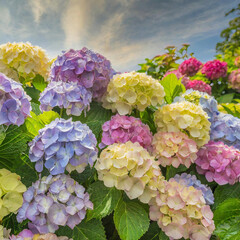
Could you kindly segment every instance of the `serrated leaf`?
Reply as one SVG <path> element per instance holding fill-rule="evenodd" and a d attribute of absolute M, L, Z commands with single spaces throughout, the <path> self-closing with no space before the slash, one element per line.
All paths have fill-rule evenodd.
<path fill-rule="evenodd" d="M 148 215 L 144 208 L 139 204 L 135 202 L 127 202 L 127 203 L 122 200 L 120 200 L 114 212 L 114 220 L 115 226 L 121 239 L 124 240 L 137 240 L 148 230 L 149 224 L 149 220 Z"/>
<path fill-rule="evenodd" d="M 43 77 L 41 75 L 37 74 L 36 76 L 32 81 L 33 86 L 38 90 L 41 92 L 45 89 L 48 83 L 46 82 L 45 81 Z"/>
<path fill-rule="evenodd" d="M 223 95 L 217 99 L 218 101 L 218 103 L 231 103 L 234 97 L 234 94 L 236 93 L 231 93 Z"/>
<path fill-rule="evenodd" d="M 102 218 L 110 214 L 115 208 L 118 202 L 121 197 L 121 192 L 115 188 L 107 188 L 103 183 L 103 182 L 98 181 L 92 184 L 91 184 L 87 191 L 89 191 L 88 192 L 90 196 L 90 200 L 93 202 L 94 208 L 93 210 L 88 211 L 87 217 L 87 221 L 93 218 Z"/>

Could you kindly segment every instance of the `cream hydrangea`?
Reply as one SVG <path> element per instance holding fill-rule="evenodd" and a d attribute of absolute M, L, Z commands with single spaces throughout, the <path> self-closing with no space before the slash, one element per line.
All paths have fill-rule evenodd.
<path fill-rule="evenodd" d="M 10 234 L 10 230 L 8 230 L 1 225 L 0 226 L 0 239 L 3 240 L 9 240 Z"/>
<path fill-rule="evenodd" d="M 162 104 L 165 96 L 164 89 L 160 83 L 155 79 L 149 76 L 144 73 L 130 72 L 128 73 L 124 73 L 115 75 L 108 85 L 107 92 L 103 99 L 103 106 L 108 109 L 110 109 L 114 112 L 117 111 L 121 115 L 131 114 L 132 110 L 136 108 L 140 111 L 144 111 L 146 107 L 151 106 L 149 105 L 156 106 Z"/>
<path fill-rule="evenodd" d="M 24 83 L 30 83 L 33 78 L 38 74 L 42 76 L 46 80 L 48 76 L 50 68 L 49 60 L 44 50 L 37 46 L 32 46 L 29 42 L 25 43 L 19 42 L 21 43 L 9 43 L 0 45 L 0 72 L 4 73 L 7 76 L 17 81 L 24 81 Z"/>
<path fill-rule="evenodd" d="M 181 101 L 183 102 L 178 102 L 163 106 L 157 110 L 154 114 L 154 119 L 156 126 L 157 124 L 158 131 L 165 132 L 178 132 L 180 131 L 185 133 L 192 139 L 196 142 L 199 147 L 200 147 L 207 143 L 210 138 L 209 134 L 210 128 L 210 122 L 208 121 L 208 117 L 207 113 L 203 110 L 201 106 L 196 105 L 193 103 L 186 101 Z"/>
<path fill-rule="evenodd" d="M 164 177 L 162 176 L 161 171 L 157 163 L 154 159 L 138 142 L 134 143 L 129 141 L 125 143 L 115 143 L 109 146 L 101 152 L 100 156 L 95 166 L 98 172 L 98 178 L 104 182 L 105 186 L 110 187 L 115 187 L 120 190 L 124 190 L 127 195 L 131 199 L 139 198 L 140 201 L 144 203 L 148 203 L 152 197 L 155 197 L 157 193 L 157 190 L 161 190 L 163 186 L 163 181 Z"/>

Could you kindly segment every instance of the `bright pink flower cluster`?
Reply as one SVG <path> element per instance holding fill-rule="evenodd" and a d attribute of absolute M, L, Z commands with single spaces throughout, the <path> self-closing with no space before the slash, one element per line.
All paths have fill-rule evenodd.
<path fill-rule="evenodd" d="M 170 74 L 175 74 L 178 79 L 182 78 L 181 81 L 182 84 L 186 86 L 186 85 L 190 80 L 187 76 L 183 75 L 178 71 L 180 70 L 174 70 L 172 71 L 167 71 L 164 76 L 163 78 Z"/>
<path fill-rule="evenodd" d="M 202 63 L 198 60 L 195 58 L 192 58 L 188 59 L 182 62 L 179 67 L 179 71 L 182 75 L 193 76 L 197 73 L 202 65 Z"/>
<path fill-rule="evenodd" d="M 206 179 L 210 182 L 215 181 L 220 185 L 229 184 L 233 185 L 240 180 L 240 151 L 232 147 L 227 146 L 223 142 L 219 142 L 209 141 L 209 143 L 202 147 L 197 154 L 199 156 L 195 162 L 197 165 L 197 170 L 199 174 L 205 174 Z"/>
<path fill-rule="evenodd" d="M 122 116 L 118 114 L 114 116 L 113 116 L 110 121 L 105 122 L 102 127 L 103 132 L 102 135 L 102 142 L 100 143 L 100 147 L 104 147 L 108 145 L 110 145 L 114 143 L 125 143 L 128 141 L 130 141 L 134 143 L 137 142 L 143 147 L 151 151 L 152 134 L 150 131 L 149 127 L 141 122 L 141 120 L 131 116 Z"/>
<path fill-rule="evenodd" d="M 227 64 L 226 62 L 222 62 L 219 60 L 218 60 L 214 59 L 216 60 L 206 62 L 203 66 L 202 70 L 200 71 L 204 74 L 205 74 L 208 79 L 213 80 L 220 79 L 218 78 L 225 77 L 227 74 Z"/>
<path fill-rule="evenodd" d="M 187 81 L 189 82 L 185 85 L 186 89 L 190 89 L 197 90 L 201 92 L 205 92 L 209 94 L 210 96 L 211 94 L 211 86 L 208 84 L 200 80 L 194 80 L 192 81 Z"/>
<path fill-rule="evenodd" d="M 231 87 L 239 92 L 240 92 L 240 69 L 238 69 L 233 71 L 232 71 L 230 75 L 229 76 L 228 80 Z"/>

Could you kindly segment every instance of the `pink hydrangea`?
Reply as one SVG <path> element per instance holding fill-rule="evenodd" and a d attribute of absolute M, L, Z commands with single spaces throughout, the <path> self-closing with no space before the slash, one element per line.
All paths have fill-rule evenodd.
<path fill-rule="evenodd" d="M 197 170 L 199 174 L 205 174 L 206 179 L 210 182 L 215 181 L 220 185 L 229 184 L 233 185 L 240 180 L 240 151 L 232 147 L 226 145 L 222 142 L 209 141 L 209 143 L 202 147 L 197 154 L 199 156 L 195 162 L 197 166 Z"/>
<path fill-rule="evenodd" d="M 152 144 L 153 146 L 153 151 L 154 155 L 158 158 L 159 164 L 165 167 L 168 165 L 172 165 L 176 168 L 178 168 L 180 164 L 182 164 L 189 168 L 192 163 L 196 160 L 197 156 L 196 154 L 198 150 L 197 151 L 197 146 L 196 142 L 188 137 L 185 133 L 179 132 L 159 132 L 154 135 Z"/>
<path fill-rule="evenodd" d="M 178 71 L 180 70 L 174 70 L 172 71 L 167 71 L 164 76 L 163 78 L 170 74 L 175 74 L 178 79 L 182 78 L 181 81 L 181 82 L 185 87 L 186 85 L 190 80 L 187 76 L 183 75 Z"/>
<path fill-rule="evenodd" d="M 240 92 L 240 69 L 238 69 L 233 71 L 232 71 L 230 75 L 229 76 L 228 80 L 231 87 L 239 92 Z"/>
<path fill-rule="evenodd" d="M 190 89 L 197 90 L 201 92 L 205 92 L 209 94 L 210 96 L 211 94 L 211 86 L 208 84 L 200 80 L 194 80 L 192 81 L 187 81 L 189 82 L 185 85 L 186 89 Z"/>
<path fill-rule="evenodd" d="M 148 125 L 143 124 L 140 119 L 130 116 L 122 116 L 118 114 L 114 116 L 113 116 L 110 121 L 105 122 L 102 127 L 103 132 L 102 135 L 102 142 L 100 143 L 100 147 L 104 147 L 108 145 L 110 145 L 114 143 L 125 143 L 128 141 L 130 141 L 134 143 L 137 142 L 143 147 L 149 150 L 151 149 L 152 135 L 148 126 Z"/>
<path fill-rule="evenodd" d="M 165 181 L 165 187 L 162 192 L 158 192 L 156 198 L 152 199 L 150 203 L 150 207 L 149 211 L 150 219 L 157 222 L 159 226 L 165 233 L 171 239 L 181 239 L 181 238 L 193 240 L 209 240 L 215 228 L 213 220 L 213 214 L 210 208 L 206 203 L 201 190 L 198 190 L 192 186 L 188 187 L 179 183 L 174 180 L 176 179 L 170 179 L 169 182 Z"/>
<path fill-rule="evenodd" d="M 198 60 L 195 58 L 191 58 L 189 59 L 188 59 L 182 62 L 179 67 L 179 72 L 183 75 L 190 76 L 194 76 L 199 70 L 202 65 L 202 63 Z"/>
<path fill-rule="evenodd" d="M 200 71 L 204 74 L 205 74 L 208 79 L 213 80 L 220 79 L 218 78 L 225 77 L 227 74 L 227 64 L 226 62 L 222 62 L 219 60 L 218 60 L 214 59 L 216 60 L 206 62 L 203 66 L 202 70 Z"/>

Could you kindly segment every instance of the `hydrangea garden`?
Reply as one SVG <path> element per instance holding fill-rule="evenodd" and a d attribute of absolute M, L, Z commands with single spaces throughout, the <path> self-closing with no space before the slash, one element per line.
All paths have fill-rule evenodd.
<path fill-rule="evenodd" d="M 9 240 L 164 240 L 184 239 L 197 240 L 235 240 L 240 239 L 240 110 L 240 52 L 235 56 L 226 53 L 204 63 L 195 58 L 188 50 L 189 45 L 185 44 L 179 49 L 173 46 L 167 47 L 165 53 L 146 60 L 137 71 L 121 73 L 113 69 L 110 61 L 100 54 L 85 47 L 80 50 L 69 49 L 51 61 L 44 50 L 29 43 L 7 43 L 0 46 L 0 239 Z"/>

